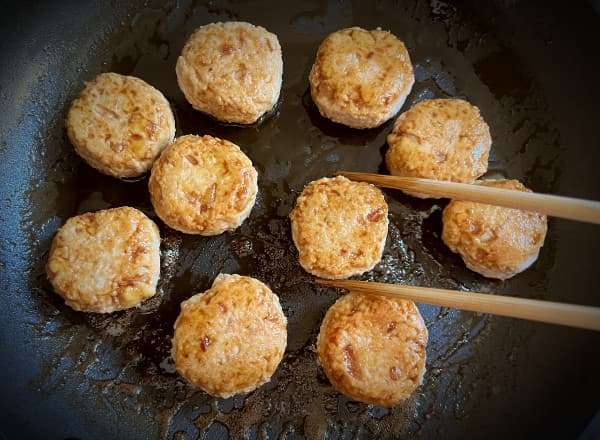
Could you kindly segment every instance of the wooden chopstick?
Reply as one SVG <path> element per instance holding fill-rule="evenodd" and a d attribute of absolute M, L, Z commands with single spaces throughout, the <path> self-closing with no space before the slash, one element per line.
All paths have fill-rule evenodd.
<path fill-rule="evenodd" d="M 574 198 L 506 189 L 477 185 L 410 177 L 404 177 L 366 173 L 341 171 L 336 174 L 344 176 L 352 180 L 371 183 L 377 186 L 397 189 L 434 196 L 482 203 L 535 212 L 551 216 L 592 223 L 600 224 L 600 202 Z"/>
<path fill-rule="evenodd" d="M 317 279 L 316 281 L 323 285 L 342 288 L 357 293 L 385 295 L 410 300 L 417 302 L 470 311 L 510 317 L 600 331 L 600 308 L 596 307 L 568 304 L 546 301 L 489 294 L 457 291 L 452 290 L 351 280 L 331 280 Z"/>

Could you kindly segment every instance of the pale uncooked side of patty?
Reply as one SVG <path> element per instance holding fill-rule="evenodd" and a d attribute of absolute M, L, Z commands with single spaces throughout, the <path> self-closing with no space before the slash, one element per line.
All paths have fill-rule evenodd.
<path fill-rule="evenodd" d="M 320 277 L 332 279 L 346 278 L 371 270 L 381 259 L 387 235 L 388 225 L 388 207 L 382 192 L 374 186 L 366 183 L 351 181 L 342 176 L 334 178 L 323 178 L 309 183 L 298 198 L 295 207 L 290 214 L 293 240 L 299 253 L 299 262 L 307 272 Z"/>
<path fill-rule="evenodd" d="M 181 304 L 181 312 L 175 323 L 175 331 L 172 343 L 172 354 L 177 371 L 192 384 L 212 395 L 224 398 L 237 394 L 250 392 L 269 381 L 283 357 L 287 342 L 287 322 L 280 305 L 278 297 L 262 282 L 249 277 L 221 274 L 215 280 L 211 288 L 205 292 L 193 296 Z"/>
<path fill-rule="evenodd" d="M 388 407 L 394 406 L 408 398 L 422 382 L 425 370 L 428 333 L 423 320 L 415 304 L 409 301 L 381 296 L 351 293 L 343 296 L 328 310 L 322 323 L 317 342 L 317 350 L 319 361 L 334 388 L 351 398 L 363 402 Z"/>
<path fill-rule="evenodd" d="M 392 131 L 387 138 L 390 147 L 386 154 L 386 164 L 391 174 L 399 176 L 416 177 L 465 183 L 471 183 L 487 171 L 489 154 L 492 142 L 489 128 L 483 119 L 478 108 L 461 99 L 433 99 L 421 101 L 399 116 Z M 428 196 L 408 192 L 414 196 L 425 198 Z"/>
<path fill-rule="evenodd" d="M 237 228 L 249 215 L 255 202 L 258 189 L 257 182 L 257 173 L 250 160 L 237 145 L 225 140 L 208 136 L 187 135 L 178 138 L 163 152 L 153 167 L 149 182 L 151 201 L 158 216 L 170 227 L 188 234 L 215 235 Z"/>
<path fill-rule="evenodd" d="M 442 239 L 449 248 L 460 255 L 468 268 L 489 278 L 508 279 L 528 268 L 535 262 L 544 243 L 547 227 L 546 216 L 531 212 L 478 203 L 452 200 L 443 212 L 443 224 Z M 477 183 L 481 185 L 523 191 L 531 191 L 516 180 L 484 180 Z"/>
<path fill-rule="evenodd" d="M 322 116 L 353 128 L 372 128 L 380 125 L 394 116 L 401 108 L 414 83 L 414 76 L 409 54 L 403 42 L 389 32 L 378 29 L 369 31 L 358 27 L 354 27 L 333 32 L 321 43 L 309 76 L 312 98 Z"/>
<path fill-rule="evenodd" d="M 89 312 L 108 313 L 137 306 L 144 300 L 154 295 L 160 272 L 160 237 L 158 229 L 154 222 L 140 211 L 129 207 L 121 207 L 83 214 L 70 218 L 58 231 L 53 240 L 46 268 L 48 277 L 56 292 L 65 299 L 66 304 L 76 310 Z"/>
<path fill-rule="evenodd" d="M 190 37 L 185 45 L 176 65 L 177 81 L 186 98 L 195 109 L 206 113 L 222 121 L 234 123 L 249 124 L 256 122 L 261 116 L 273 108 L 279 97 L 282 82 L 283 64 L 281 48 L 277 36 L 258 26 L 243 22 L 218 22 L 199 27 Z"/>
<path fill-rule="evenodd" d="M 77 153 L 91 166 L 103 173 L 120 178 L 137 177 L 147 172 L 163 149 L 175 138 L 175 121 L 169 103 L 160 91 L 138 78 L 112 73 L 103 73 L 87 84 L 78 97 L 73 101 L 66 119 L 67 134 Z"/>

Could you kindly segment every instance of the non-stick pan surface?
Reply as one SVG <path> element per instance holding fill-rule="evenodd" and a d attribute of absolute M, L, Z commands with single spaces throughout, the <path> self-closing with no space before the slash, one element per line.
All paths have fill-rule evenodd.
<path fill-rule="evenodd" d="M 321 318 L 340 292 L 317 287 L 297 263 L 287 216 L 304 184 L 340 169 L 381 171 L 390 122 L 377 129 L 358 131 L 335 125 L 320 117 L 308 93 L 307 75 L 320 40 L 333 30 L 354 25 L 389 29 L 407 43 L 415 68 L 416 84 L 404 108 L 424 98 L 461 96 L 478 105 L 491 128 L 493 143 L 489 175 L 514 177 L 538 191 L 600 199 L 598 120 L 600 54 L 599 18 L 587 3 L 559 7 L 543 2 L 461 2 L 451 6 L 440 1 L 375 2 L 179 1 L 159 2 L 20 2 L 3 6 L 0 18 L 0 101 L 0 234 L 1 383 L 0 438 L 80 439 L 215 438 L 488 438 L 576 438 L 599 407 L 599 336 L 589 332 L 420 305 L 430 333 L 425 383 L 405 405 L 389 410 L 351 402 L 334 391 L 315 362 L 314 344 Z M 259 199 L 249 219 L 237 231 L 210 238 L 185 236 L 160 225 L 163 239 L 160 293 L 139 309 L 105 316 L 73 312 L 52 292 L 43 272 L 52 234 L 70 215 L 111 206 L 132 205 L 156 219 L 149 202 L 146 179 L 128 184 L 99 174 L 76 157 L 62 127 L 66 109 L 85 82 L 104 70 L 136 75 L 163 91 L 176 113 L 178 134 L 213 134 L 236 142 L 250 156 L 259 172 Z M 208 287 L 219 272 L 247 274 L 267 282 L 279 295 L 289 322 L 289 345 L 284 359 L 271 382 L 250 395 L 216 400 L 186 385 L 175 372 L 169 354 L 172 326 L 183 300 Z M 364 278 L 419 285 L 493 292 L 600 306 L 597 284 L 600 249 L 597 226 L 552 220 L 541 256 L 533 268 L 505 283 L 487 280 L 467 270 L 440 240 L 442 201 L 422 201 L 389 190 L 390 229 L 383 261 Z M 285 57 L 282 98 L 275 114 L 254 127 L 224 126 L 191 109 L 176 86 L 174 64 L 186 38 L 196 26 L 219 20 L 242 20 L 262 25 L 279 36 Z"/>

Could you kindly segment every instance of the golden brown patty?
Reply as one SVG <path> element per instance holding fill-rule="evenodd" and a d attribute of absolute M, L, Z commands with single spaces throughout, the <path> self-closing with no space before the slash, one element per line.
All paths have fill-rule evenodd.
<path fill-rule="evenodd" d="M 540 214 L 484 204 L 454 200 L 444 209 L 442 239 L 451 250 L 460 254 L 468 268 L 490 278 L 507 279 L 526 269 L 535 262 L 543 245 L 547 228 L 546 216 Z M 486 180 L 478 183 L 482 185 L 524 191 L 531 191 L 515 180 Z"/>
<path fill-rule="evenodd" d="M 149 185 L 152 204 L 159 217 L 172 228 L 189 234 L 214 235 L 237 228 L 248 216 L 255 202 L 257 191 L 257 173 L 248 157 L 234 143 L 209 136 L 186 135 L 178 138 L 164 151 L 152 169 Z"/>
<path fill-rule="evenodd" d="M 353 182 L 343 177 L 323 178 L 312 182 L 306 186 L 296 202 L 296 206 L 290 214 L 293 240 L 299 252 L 299 262 L 305 270 L 320 277 L 333 279 L 350 277 L 370 270 L 380 261 L 387 236 L 388 222 L 388 206 L 381 191 L 374 186 L 366 183 Z"/>
<path fill-rule="evenodd" d="M 266 286 L 258 280 L 248 277 L 221 274 L 216 278 L 210 290 L 196 295 L 181 304 L 181 312 L 175 324 L 175 332 L 172 344 L 172 355 L 178 372 L 193 384 L 212 395 L 225 398 L 235 394 L 250 392 L 269 380 L 283 357 L 287 340 L 287 323 L 277 296 Z"/>
<path fill-rule="evenodd" d="M 489 128 L 481 116 L 478 108 L 461 99 L 434 99 L 420 102 L 399 116 L 394 125 L 393 131 L 388 136 L 389 149 L 386 155 L 386 164 L 391 174 L 401 176 L 417 177 L 458 182 L 471 183 L 487 171 L 491 139 Z"/>
<path fill-rule="evenodd" d="M 188 40 L 177 62 L 176 70 L 178 83 L 186 98 L 195 109 L 209 114 L 221 121 L 248 124 L 256 122 L 261 115 L 273 108 L 278 99 L 281 88 L 283 65 L 281 48 L 277 36 L 258 26 L 243 22 L 210 23 L 197 29 Z"/>
<path fill-rule="evenodd" d="M 136 306 L 146 299 L 154 295 L 160 271 L 160 238 L 158 229 L 154 223 L 139 210 L 128 207 L 122 207 L 83 214 L 70 218 L 58 231 L 53 240 L 47 264 L 47 275 L 56 292 L 65 299 L 66 304 L 77 310 L 90 312 L 107 313 Z"/>
<path fill-rule="evenodd" d="M 378 126 L 394 116 L 401 108 L 414 83 L 413 71 L 409 55 L 403 43 L 389 32 L 378 29 L 369 31 L 356 27 L 333 32 L 320 45 L 309 77 L 312 98 L 323 116 L 339 123 L 355 128 L 368 128 Z"/>
<path fill-rule="evenodd" d="M 162 93 L 138 78 L 111 73 L 103 73 L 87 84 L 77 99 L 73 101 L 66 120 L 67 134 L 77 153 L 90 165 L 103 173 L 116 177 L 123 178 L 140 176 L 149 170 L 161 151 L 173 140 L 175 133 L 175 121 L 169 104 Z"/>
<path fill-rule="evenodd" d="M 328 310 L 322 323 L 317 343 L 317 349 L 319 360 L 328 378 L 337 390 L 353 399 L 367 403 L 390 407 L 409 397 L 422 382 L 425 369 L 428 332 L 419 311 L 413 302 L 385 297 L 351 293 L 342 297 Z"/>

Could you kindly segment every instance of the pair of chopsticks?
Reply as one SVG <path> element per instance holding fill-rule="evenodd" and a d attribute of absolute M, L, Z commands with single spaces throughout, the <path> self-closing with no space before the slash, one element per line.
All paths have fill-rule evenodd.
<path fill-rule="evenodd" d="M 343 288 L 358 293 L 385 295 L 417 302 L 469 311 L 478 312 L 600 331 L 600 308 L 585 306 L 480 293 L 464 292 L 442 289 L 349 280 L 326 280 L 318 279 L 319 283 L 327 286 Z M 551 216 L 600 224 L 600 202 L 550 195 L 476 185 L 409 177 L 405 177 L 353 172 L 339 172 L 338 174 L 353 180 L 367 182 L 377 186 L 396 189 L 433 196 L 494 205 L 535 212 Z"/>
<path fill-rule="evenodd" d="M 600 202 L 552 195 L 498 188 L 472 184 L 468 184 L 409 177 L 404 177 L 366 173 L 340 171 L 338 174 L 353 180 L 367 182 L 381 187 L 397 189 L 416 193 L 420 193 L 435 197 L 448 198 L 500 206 L 534 212 L 551 216 L 591 223 L 600 224 Z"/>
<path fill-rule="evenodd" d="M 318 283 L 326 286 L 342 288 L 356 293 L 381 295 L 404 299 L 422 303 L 476 312 L 530 320 L 579 328 L 600 331 L 600 308 L 505 296 L 470 292 L 464 292 L 442 289 L 351 280 L 331 280 L 317 279 Z"/>

